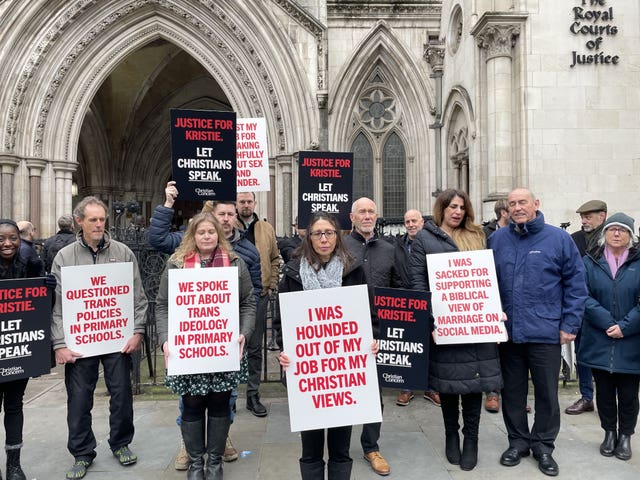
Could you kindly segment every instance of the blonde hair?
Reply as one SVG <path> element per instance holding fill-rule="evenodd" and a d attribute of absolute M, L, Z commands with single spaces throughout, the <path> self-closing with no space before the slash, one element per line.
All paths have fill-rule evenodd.
<path fill-rule="evenodd" d="M 447 189 L 438 196 L 434 205 L 433 212 L 434 222 L 440 227 L 444 220 L 444 211 L 456 196 L 463 199 L 465 213 L 463 219 L 458 227 L 453 232 L 451 237 L 460 251 L 466 251 L 484 249 L 486 245 L 486 238 L 481 226 L 474 223 L 474 211 L 467 193 L 461 190 L 451 189 Z"/>
<path fill-rule="evenodd" d="M 237 257 L 233 252 L 230 244 L 225 236 L 221 226 L 215 216 L 210 212 L 202 212 L 194 216 L 189 223 L 181 243 L 170 258 L 169 261 L 180 267 L 184 266 L 184 258 L 197 251 L 195 239 L 195 233 L 198 227 L 202 222 L 207 221 L 213 224 L 216 230 L 218 237 L 218 247 L 225 251 L 231 259 Z"/>

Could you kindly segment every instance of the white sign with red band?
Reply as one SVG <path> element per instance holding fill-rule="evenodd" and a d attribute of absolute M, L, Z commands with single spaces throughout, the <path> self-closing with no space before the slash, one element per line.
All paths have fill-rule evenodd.
<path fill-rule="evenodd" d="M 239 346 L 238 340 L 239 330 L 239 284 L 237 267 L 171 269 L 168 273 L 168 340 L 169 358 L 167 367 L 169 375 L 238 371 L 240 367 Z"/>
<path fill-rule="evenodd" d="M 279 295 L 282 324 L 284 351 L 289 356 L 291 363 L 286 372 L 288 399 L 292 432 L 382 421 L 375 357 L 371 349 L 373 339 L 367 285 L 354 286 L 286 293 Z"/>
<path fill-rule="evenodd" d="M 433 315 L 435 322 L 435 344 L 482 343 L 507 341 L 507 333 L 502 318 L 502 310 L 492 250 L 477 250 L 475 251 L 432 254 L 426 256 Z"/>
<path fill-rule="evenodd" d="M 132 262 L 71 266 L 61 267 L 62 310 L 66 347 L 87 357 L 113 353 L 122 350 L 129 338 L 133 336 L 134 323 L 133 267 Z"/>
<path fill-rule="evenodd" d="M 237 169 L 237 192 L 270 191 L 269 162 L 267 140 L 266 118 L 238 118 L 236 125 L 236 136 L 237 140 L 236 147 Z"/>

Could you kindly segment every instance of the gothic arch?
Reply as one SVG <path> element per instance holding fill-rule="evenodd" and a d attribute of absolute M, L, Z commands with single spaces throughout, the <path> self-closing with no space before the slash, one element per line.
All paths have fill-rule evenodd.
<path fill-rule="evenodd" d="M 425 208 L 429 201 L 424 192 L 429 190 L 429 125 L 433 121 L 434 105 L 434 92 L 425 80 L 426 76 L 406 48 L 396 36 L 385 21 L 380 20 L 363 39 L 338 74 L 336 82 L 330 93 L 329 114 L 329 140 L 330 149 L 341 151 L 349 149 L 360 128 L 359 123 L 355 119 L 362 93 L 377 85 L 376 74 L 380 75 L 380 88 L 386 87 L 395 94 L 398 102 L 397 119 L 387 128 L 373 132 L 379 145 L 373 145 L 375 158 L 379 160 L 386 136 L 393 132 L 397 133 L 404 143 L 407 162 L 407 200 L 418 208 Z M 376 189 L 381 196 L 381 182 L 378 180 Z M 409 117 L 412 121 L 406 122 Z"/>
<path fill-rule="evenodd" d="M 407 146 L 409 156 L 416 157 L 423 153 L 423 158 L 428 158 L 428 145 L 424 133 L 428 128 L 434 103 L 434 94 L 424 80 L 424 76 L 409 53 L 390 29 L 385 21 L 380 19 L 356 49 L 338 74 L 335 86 L 330 92 L 330 101 L 329 105 L 330 121 L 329 130 L 330 148 L 337 150 L 346 148 L 352 134 L 351 116 L 363 88 L 376 69 L 383 71 L 386 79 L 401 101 L 403 110 L 407 112 L 406 117 L 414 119 L 412 124 L 403 126 L 409 138 L 416 139 L 412 146 Z M 393 72 L 402 72 L 402 77 Z"/>
<path fill-rule="evenodd" d="M 444 104 L 443 115 L 443 130 L 445 141 L 445 161 L 443 166 L 444 170 L 445 185 L 466 190 L 475 204 L 479 204 L 479 195 L 481 190 L 478 186 L 480 168 L 472 160 L 478 157 L 473 152 L 474 140 L 476 135 L 475 130 L 475 118 L 472 103 L 467 91 L 459 85 L 452 88 Z"/>
<path fill-rule="evenodd" d="M 317 107 L 306 76 L 299 64 L 287 52 L 294 50 L 274 15 L 252 2 L 198 0 L 133 0 L 97 3 L 91 0 L 69 3 L 54 13 L 48 10 L 44 1 L 31 2 L 23 27 L 28 38 L 10 48 L 22 53 L 11 67 L 12 75 L 19 80 L 0 104 L 7 105 L 3 131 L 3 143 L 5 151 L 25 156 L 59 160 L 74 163 L 80 128 L 85 114 L 98 87 L 116 65 L 131 52 L 152 41 L 160 38 L 175 44 L 196 58 L 222 87 L 234 109 L 240 116 L 265 116 L 272 127 L 268 132 L 271 156 L 292 152 L 316 138 L 318 128 Z M 45 24 L 49 27 L 40 31 L 29 31 L 28 24 Z M 50 22 L 44 22 L 43 17 L 58 14 Z M 268 31 L 268 42 L 259 34 Z"/>

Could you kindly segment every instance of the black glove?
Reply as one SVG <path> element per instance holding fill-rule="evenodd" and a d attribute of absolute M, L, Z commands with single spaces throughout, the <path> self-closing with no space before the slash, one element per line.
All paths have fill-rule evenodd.
<path fill-rule="evenodd" d="M 51 274 L 50 274 L 45 277 L 44 283 L 46 287 L 55 290 L 57 283 L 55 276 Z"/>

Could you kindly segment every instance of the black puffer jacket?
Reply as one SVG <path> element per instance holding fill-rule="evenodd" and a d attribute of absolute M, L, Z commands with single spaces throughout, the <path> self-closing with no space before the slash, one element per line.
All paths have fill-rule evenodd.
<path fill-rule="evenodd" d="M 431 340 L 430 349 L 429 388 L 441 393 L 458 394 L 478 393 L 500 390 L 503 385 L 497 346 L 495 343 L 464 344 L 452 345 L 435 345 Z M 426 254 L 432 254 L 458 251 L 457 247 L 451 238 L 432 221 L 428 221 L 417 235 L 413 242 L 411 255 L 409 259 L 409 273 L 415 289 L 428 291 L 429 286 L 426 264 Z M 433 328 L 433 317 L 431 323 Z"/>

